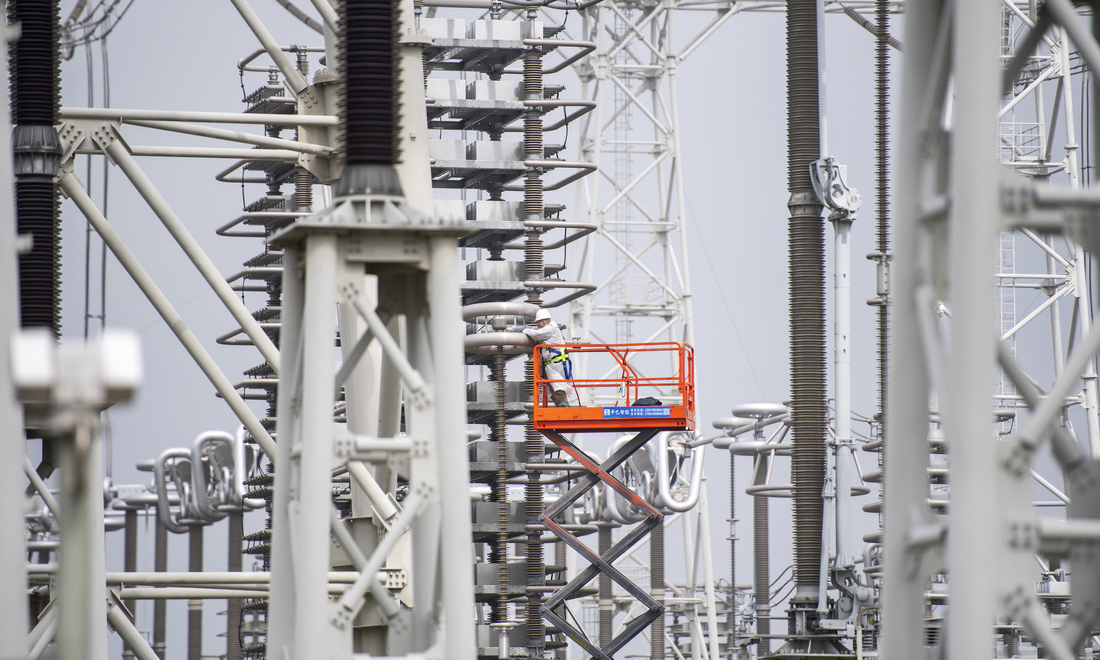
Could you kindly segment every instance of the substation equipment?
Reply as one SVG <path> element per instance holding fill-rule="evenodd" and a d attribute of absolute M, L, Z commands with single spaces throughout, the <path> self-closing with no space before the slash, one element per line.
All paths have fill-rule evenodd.
<path fill-rule="evenodd" d="M 784 3 L 700 2 L 714 13 L 682 44 L 671 38 L 680 4 L 619 1 L 518 6 L 508 2 L 313 3 L 320 21 L 295 11 L 320 45 L 283 46 L 245 0 L 231 0 L 261 46 L 237 64 L 246 91 L 242 113 L 57 107 L 57 3 L 10 2 L 15 78 L 11 121 L 15 193 L 0 210 L 21 257 L 2 264 L 4 337 L 33 326 L 2 359 L 6 451 L 23 446 L 22 426 L 55 448 L 62 475 L 60 498 L 47 487 L 52 456 L 37 466 L 12 452 L 0 523 L 32 534 L 26 546 L 4 548 L 2 655 L 39 657 L 55 641 L 61 657 L 106 658 L 105 621 L 123 639 L 128 657 L 155 658 L 166 654 L 166 598 L 189 599 L 188 657 L 203 655 L 203 600 L 226 600 L 226 657 L 623 657 L 649 641 L 648 657 L 904 657 L 938 647 L 946 657 L 1094 657 L 1098 651 L 1100 443 L 1090 271 L 1097 240 L 1087 158 L 1072 76 L 1100 70 L 1100 47 L 1070 0 L 907 3 L 902 41 L 888 34 L 896 3 L 788 2 L 791 400 L 736 405 L 717 439 L 697 436 L 693 325 L 675 85 L 676 68 L 733 16 Z M 79 209 L 241 423 L 143 461 L 150 485 L 108 487 L 109 524 L 126 530 L 124 572 L 106 572 L 102 549 L 98 413 L 133 394 L 141 375 L 132 339 L 109 334 L 83 349 L 60 345 L 56 197 L 58 190 Z M 844 169 L 822 149 L 817 50 L 822 10 L 846 13 L 876 34 L 876 310 L 879 401 L 864 438 L 852 431 L 849 237 L 859 200 Z M 103 156 L 124 174 L 236 321 L 218 342 L 258 351 L 262 361 L 235 382 L 223 372 L 80 181 L 74 158 Z M 141 167 L 139 157 L 227 158 L 218 181 L 248 186 L 254 197 L 216 233 L 254 242 L 259 253 L 226 279 Z M 539 308 L 559 309 L 573 332 L 575 406 L 549 406 L 538 355 L 521 330 Z M 702 446 L 730 451 L 731 574 L 719 589 L 710 556 Z M 752 459 L 754 584 L 736 585 L 734 467 Z M 699 584 L 693 556 L 683 585 L 665 576 L 665 517 L 687 521 L 697 517 L 704 578 Z M 794 500 L 794 563 L 772 576 L 768 501 L 775 496 Z M 835 229 L 833 404 L 825 380 L 824 211 Z M 131 126 L 241 143 L 232 147 L 143 147 L 126 139 Z M 906 46 L 896 153 L 888 142 L 888 48 Z M 203 571 L 204 527 L 225 520 L 229 527 L 228 572 Z M 880 498 L 863 508 L 880 521 L 856 546 L 852 513 L 866 483 L 880 483 Z M 155 520 L 155 572 L 136 572 L 140 517 Z M 169 533 L 189 538 L 189 572 L 167 572 Z M 21 506 L 19 464 L 43 506 L 25 516 Z M 582 253 L 579 280 L 565 276 L 570 246 Z M 856 449 L 873 454 L 880 468 L 862 475 Z M 152 622 L 132 616 L 145 598 L 155 600 Z M 581 146 L 576 161 L 564 158 L 569 129 Z M 889 154 L 895 155 L 896 203 L 889 195 Z M 253 556 L 263 571 L 241 572 L 241 556 Z M 772 477 L 790 455 L 790 484 Z M 249 509 L 269 523 L 248 533 Z M 1024 371 L 1041 344 L 1043 367 Z M 1046 297 L 1021 309 L 1020 292 Z M 1055 470 L 1037 462 L 1048 446 Z M 215 126 L 258 126 L 260 134 Z"/>

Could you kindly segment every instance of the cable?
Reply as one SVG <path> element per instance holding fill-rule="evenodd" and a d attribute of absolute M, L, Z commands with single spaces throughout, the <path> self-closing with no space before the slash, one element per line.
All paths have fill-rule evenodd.
<path fill-rule="evenodd" d="M 106 38 L 120 22 L 132 5 L 134 0 L 129 0 L 124 8 L 116 15 L 115 10 L 122 0 L 114 0 L 109 7 L 105 8 L 101 17 L 95 18 L 95 14 L 106 3 L 102 0 L 87 13 L 87 18 L 76 24 L 65 24 L 64 29 L 65 35 L 70 38 L 62 38 L 62 46 L 70 52 L 65 59 L 71 57 L 72 51 L 78 46 L 86 45 Z M 79 37 L 71 37 L 78 32 L 83 34 Z M 106 24 L 106 28 L 100 28 Z"/>
<path fill-rule="evenodd" d="M 293 16 L 318 33 L 323 34 L 324 30 L 322 25 L 299 9 L 288 0 L 275 0 Z"/>
<path fill-rule="evenodd" d="M 752 363 L 750 355 L 745 346 L 728 302 L 725 296 L 725 289 L 721 285 L 707 248 L 707 242 L 696 220 L 690 201 L 686 201 L 691 222 L 699 236 L 704 255 L 713 277 L 718 284 L 719 293 L 735 336 L 743 354 L 751 374 L 762 399 L 768 399 L 764 392 L 761 384 Z"/>

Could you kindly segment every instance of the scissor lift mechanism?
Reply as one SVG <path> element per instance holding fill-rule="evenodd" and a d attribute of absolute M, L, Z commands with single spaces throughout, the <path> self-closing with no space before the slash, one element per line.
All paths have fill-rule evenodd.
<path fill-rule="evenodd" d="M 664 607 L 614 567 L 613 562 L 647 535 L 663 520 L 663 514 L 610 474 L 661 431 L 694 429 L 694 373 L 693 350 L 689 345 L 670 343 L 620 345 L 572 344 L 552 347 L 566 349 L 570 355 L 601 353 L 609 354 L 621 368 L 621 377 L 609 379 L 575 379 L 570 381 L 582 402 L 589 397 L 581 396 L 609 388 L 616 393 L 615 405 L 556 407 L 548 404 L 550 385 L 556 381 L 542 378 L 540 350 L 535 350 L 535 389 L 533 419 L 535 428 L 589 471 L 574 486 L 539 516 L 539 521 L 591 564 L 542 604 L 541 614 L 597 660 L 609 659 L 664 612 Z M 553 519 L 602 482 L 608 485 L 647 516 L 643 521 L 601 556 Z M 583 632 L 555 611 L 600 574 L 604 573 L 644 605 L 644 612 L 626 623 L 622 631 L 601 649 Z M 635 431 L 636 435 L 600 465 L 563 435 L 560 431 L 577 432 L 610 432 Z M 670 377 L 644 377 L 629 363 L 630 358 L 661 353 L 676 352 L 676 373 Z M 666 391 L 676 388 L 675 400 L 668 405 L 622 406 L 617 404 L 638 400 L 643 393 Z"/>

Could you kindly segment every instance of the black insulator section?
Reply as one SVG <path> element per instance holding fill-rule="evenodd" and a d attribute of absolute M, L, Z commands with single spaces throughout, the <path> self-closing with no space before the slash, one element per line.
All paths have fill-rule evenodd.
<path fill-rule="evenodd" d="M 398 57 L 396 47 L 398 16 L 396 3 L 391 0 L 345 0 L 343 31 L 345 87 L 345 128 L 346 164 L 351 165 L 391 165 L 397 162 Z"/>
<path fill-rule="evenodd" d="M 10 79 L 12 94 L 12 124 L 17 125 L 35 124 L 53 126 L 57 122 L 60 104 L 60 61 L 58 47 L 60 33 L 58 0 L 10 0 L 8 4 L 8 23 L 18 23 L 20 27 L 20 38 L 9 46 Z"/>
<path fill-rule="evenodd" d="M 770 582 L 769 547 L 769 498 L 758 493 L 754 498 L 753 526 L 754 532 L 754 591 L 756 622 L 756 632 L 759 637 L 757 648 L 757 658 L 764 657 L 770 653 L 770 641 L 767 637 L 770 633 Z M 766 483 L 768 459 L 767 454 L 759 454 L 756 460 L 753 485 L 762 485 Z"/>
<path fill-rule="evenodd" d="M 492 498 L 497 504 L 497 528 L 489 561 L 498 564 L 498 594 L 493 605 L 490 621 L 495 623 L 508 621 L 508 566 L 509 524 L 508 477 L 508 447 L 506 431 L 507 413 L 506 409 L 507 397 L 507 383 L 505 377 L 506 358 L 502 348 L 498 348 L 492 367 L 491 378 L 495 386 L 495 403 L 494 422 L 490 438 L 497 443 L 497 469 L 492 485 Z"/>
<path fill-rule="evenodd" d="M 60 253 L 57 191 L 52 179 L 59 165 L 61 150 L 54 126 L 59 116 L 60 82 L 59 33 L 59 0 L 11 0 L 8 5 L 8 22 L 20 24 L 21 37 L 9 46 L 11 106 L 14 128 L 12 137 L 14 157 L 16 233 L 31 237 L 32 249 L 19 257 L 21 326 L 26 327 L 50 327 L 56 336 L 60 336 Z"/>
<path fill-rule="evenodd" d="M 819 91 L 818 74 L 816 0 L 787 0 L 787 32 L 788 156 L 788 188 L 791 192 L 800 191 L 812 191 L 809 165 L 820 158 Z"/>
<path fill-rule="evenodd" d="M 819 581 L 823 503 L 821 495 L 824 483 L 826 449 L 824 440 L 827 426 L 827 412 L 825 381 L 825 359 L 824 259 L 823 255 L 824 227 L 820 217 L 810 216 L 791 217 L 789 228 L 790 344 L 793 449 L 792 454 L 792 472 L 794 488 L 795 552 L 795 568 L 796 586 L 816 588 Z"/>
<path fill-rule="evenodd" d="M 819 579 L 823 503 L 821 498 L 825 469 L 825 439 L 827 424 L 825 350 L 824 230 L 820 203 L 814 194 L 810 176 L 810 164 L 820 158 L 820 149 L 817 4 L 814 0 L 787 0 L 788 184 L 791 195 L 789 229 L 789 282 L 791 409 L 793 439 L 792 466 L 794 493 L 796 595 L 816 595 Z"/>
<path fill-rule="evenodd" d="M 53 329 L 56 336 L 60 333 L 60 248 L 58 218 L 58 199 L 51 175 L 16 175 L 15 190 L 15 201 L 17 233 L 31 238 L 31 249 L 18 256 L 21 323 L 22 327 L 47 327 Z"/>
<path fill-rule="evenodd" d="M 530 170 L 525 174 L 524 185 L 524 196 L 523 207 L 524 213 L 528 216 L 537 216 L 541 218 L 545 212 L 544 197 L 544 185 L 541 172 L 536 170 Z M 539 145 L 541 149 L 541 139 Z"/>
<path fill-rule="evenodd" d="M 541 240 L 541 236 L 536 230 L 528 233 L 524 245 L 524 273 L 528 278 L 537 279 L 542 279 L 545 275 L 543 244 Z"/>
<path fill-rule="evenodd" d="M 527 636 L 527 658 L 542 658 L 545 645 L 546 627 L 540 611 L 542 603 L 541 588 L 545 583 L 545 568 L 543 547 L 538 532 L 529 532 L 526 540 L 525 567 L 527 586 L 537 588 L 528 591 L 525 616 Z M 525 513 L 527 524 L 533 528 L 538 524 L 538 517 L 544 510 L 544 488 L 537 470 L 527 472 L 528 481 L 525 485 Z M 541 433 L 534 429 L 533 422 L 529 420 L 524 427 L 524 444 L 527 460 L 532 463 L 542 463 L 545 455 L 545 440 Z M 526 400 L 533 401 L 534 394 L 534 361 L 530 357 L 524 363 Z"/>
<path fill-rule="evenodd" d="M 524 79 L 523 86 L 525 98 L 530 99 L 541 99 L 543 95 L 543 69 L 541 60 L 542 56 L 538 50 L 529 50 L 524 57 Z"/>

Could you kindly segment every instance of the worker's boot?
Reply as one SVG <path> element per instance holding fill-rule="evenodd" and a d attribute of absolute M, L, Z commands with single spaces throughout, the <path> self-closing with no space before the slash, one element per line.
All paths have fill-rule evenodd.
<path fill-rule="evenodd" d="M 558 390 L 553 392 L 551 399 L 554 404 L 559 407 L 569 407 L 567 391 L 562 390 Z"/>

